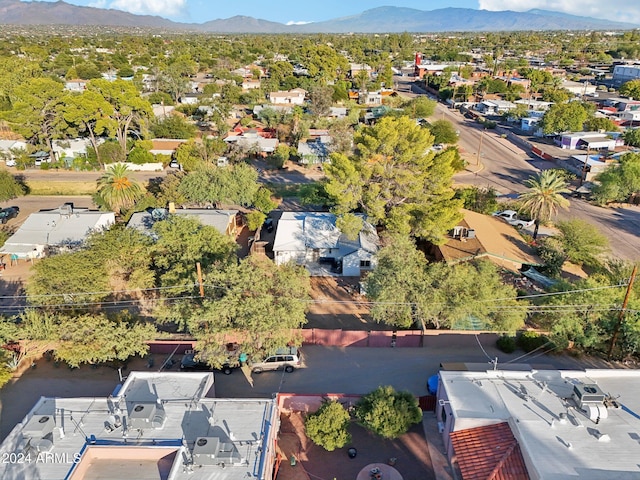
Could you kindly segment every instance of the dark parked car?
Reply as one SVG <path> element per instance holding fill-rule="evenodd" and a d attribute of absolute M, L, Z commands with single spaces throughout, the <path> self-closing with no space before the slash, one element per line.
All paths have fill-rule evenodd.
<path fill-rule="evenodd" d="M 18 216 L 19 212 L 19 208 L 14 206 L 15 207 L 8 207 L 1 210 L 0 211 L 0 223 L 5 224 L 10 219 L 15 218 Z"/>
<path fill-rule="evenodd" d="M 271 218 L 267 218 L 264 223 L 264 227 L 265 227 L 267 232 L 270 233 L 272 232 L 274 228 L 273 219 Z"/>
<path fill-rule="evenodd" d="M 214 370 L 211 366 L 204 362 L 195 359 L 195 353 L 186 353 L 182 358 L 180 366 L 180 369 L 184 371 L 209 371 Z M 218 370 L 227 375 L 231 374 L 233 369 L 238 367 L 234 366 L 228 363 L 224 363 Z"/>

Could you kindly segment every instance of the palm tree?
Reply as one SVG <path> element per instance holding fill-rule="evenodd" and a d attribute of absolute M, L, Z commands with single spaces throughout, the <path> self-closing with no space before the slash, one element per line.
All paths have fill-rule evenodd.
<path fill-rule="evenodd" d="M 556 215 L 559 207 L 568 208 L 570 201 L 561 195 L 569 192 L 566 181 L 554 170 L 546 170 L 539 173 L 537 176 L 530 178 L 524 182 L 529 188 L 529 190 L 519 195 L 519 199 L 521 199 L 523 208 L 529 211 L 532 216 L 535 220 L 535 229 L 533 235 L 534 241 L 537 237 L 540 223 L 550 220 L 551 217 Z"/>
<path fill-rule="evenodd" d="M 127 175 L 129 171 L 127 165 L 119 163 L 110 166 L 98 181 L 98 189 L 96 193 L 96 203 L 97 203 L 117 213 L 119 213 L 133 206 L 137 200 L 145 194 L 142 187 Z"/>

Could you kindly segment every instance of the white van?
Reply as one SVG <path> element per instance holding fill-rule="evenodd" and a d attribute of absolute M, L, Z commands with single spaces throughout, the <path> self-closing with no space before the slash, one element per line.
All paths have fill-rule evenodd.
<path fill-rule="evenodd" d="M 264 371 L 284 369 L 285 372 L 290 373 L 303 366 L 301 351 L 296 347 L 287 347 L 282 349 L 278 349 L 274 354 L 267 357 L 263 360 L 258 362 L 249 361 L 248 364 L 252 372 L 258 374 Z"/>

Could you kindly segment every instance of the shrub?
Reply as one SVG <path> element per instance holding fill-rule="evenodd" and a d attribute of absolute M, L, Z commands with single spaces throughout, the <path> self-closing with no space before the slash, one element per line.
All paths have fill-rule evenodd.
<path fill-rule="evenodd" d="M 422 412 L 414 395 L 409 392 L 397 392 L 390 386 L 382 386 L 362 397 L 356 406 L 356 416 L 361 425 L 373 432 L 385 438 L 396 438 L 407 432 L 411 425 L 418 423 L 422 420 Z"/>
<path fill-rule="evenodd" d="M 541 347 L 547 343 L 549 343 L 549 339 L 545 336 L 533 331 L 526 331 L 521 334 L 518 339 L 518 345 L 527 353 L 537 349 Z"/>
<path fill-rule="evenodd" d="M 516 343 L 515 338 L 507 335 L 503 335 L 497 340 L 496 345 L 498 349 L 505 353 L 513 353 L 516 349 Z"/>
<path fill-rule="evenodd" d="M 543 262 L 542 272 L 551 276 L 558 276 L 567 257 L 566 253 L 561 240 L 553 237 L 549 237 L 541 241 L 537 249 L 537 253 Z"/>
<path fill-rule="evenodd" d="M 341 448 L 348 444 L 351 440 L 351 436 L 348 431 L 350 416 L 340 403 L 333 401 L 325 402 L 316 412 L 308 416 L 305 422 L 305 427 L 306 435 L 317 445 L 322 447 L 328 451 L 332 451 L 337 448 Z"/>

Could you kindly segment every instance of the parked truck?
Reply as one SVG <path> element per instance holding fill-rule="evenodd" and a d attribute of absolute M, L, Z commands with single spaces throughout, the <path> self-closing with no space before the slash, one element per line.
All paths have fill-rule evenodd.
<path fill-rule="evenodd" d="M 522 218 L 516 211 L 510 210 L 506 210 L 493 213 L 493 216 L 497 217 L 503 220 L 511 225 L 516 227 L 520 229 L 527 227 L 533 226 L 536 220 Z"/>

